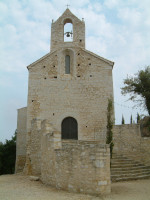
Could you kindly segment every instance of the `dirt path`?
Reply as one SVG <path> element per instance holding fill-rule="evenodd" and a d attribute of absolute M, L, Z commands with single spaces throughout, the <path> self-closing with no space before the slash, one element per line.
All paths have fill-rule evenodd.
<path fill-rule="evenodd" d="M 29 177 L 21 175 L 3 175 L 1 176 L 0 177 L 0 200 L 150 200 L 150 179 L 146 180 L 142 180 L 127 182 L 117 183 L 113 183 L 112 186 L 112 192 L 110 195 L 99 197 L 95 197 L 88 195 L 79 194 L 71 193 L 65 191 L 57 190 L 55 188 L 48 186 L 43 185 L 41 182 L 29 181 Z"/>

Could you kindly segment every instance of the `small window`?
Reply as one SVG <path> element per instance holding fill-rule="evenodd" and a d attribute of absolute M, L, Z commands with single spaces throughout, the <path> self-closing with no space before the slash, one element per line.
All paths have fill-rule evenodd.
<path fill-rule="evenodd" d="M 66 55 L 65 60 L 65 74 L 70 74 L 70 56 L 68 55 Z"/>

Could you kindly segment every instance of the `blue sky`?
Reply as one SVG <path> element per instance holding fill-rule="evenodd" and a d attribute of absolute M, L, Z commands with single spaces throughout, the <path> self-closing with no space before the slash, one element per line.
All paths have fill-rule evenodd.
<path fill-rule="evenodd" d="M 58 0 L 0 0 L 0 84 L 1 96 L 0 101 L 0 141 L 5 141 L 5 139 L 10 139 L 14 133 L 17 126 L 17 109 L 27 105 L 28 73 L 26 66 L 48 53 L 50 49 L 50 29 L 52 19 L 56 20 L 65 10 L 68 3 L 70 6 L 70 10 L 80 19 L 84 18 L 86 26 L 86 49 L 115 62 L 113 73 L 114 84 L 115 108 L 115 112 L 116 124 L 119 124 L 123 113 L 126 123 L 129 123 L 131 113 L 135 121 L 137 112 L 146 114 L 142 107 L 135 109 L 132 102 L 126 100 L 129 98 L 122 96 L 120 88 L 123 86 L 123 80 L 129 75 L 133 75 L 139 70 L 150 64 L 150 7 L 150 0 L 93 0 L 69 0 Z"/>

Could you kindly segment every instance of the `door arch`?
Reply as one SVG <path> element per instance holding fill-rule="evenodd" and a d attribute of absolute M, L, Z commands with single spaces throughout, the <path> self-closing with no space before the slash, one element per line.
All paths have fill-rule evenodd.
<path fill-rule="evenodd" d="M 73 139 L 77 140 L 78 138 L 78 125 L 77 120 L 72 117 L 69 117 L 65 118 L 62 122 L 61 127 L 62 139 Z"/>

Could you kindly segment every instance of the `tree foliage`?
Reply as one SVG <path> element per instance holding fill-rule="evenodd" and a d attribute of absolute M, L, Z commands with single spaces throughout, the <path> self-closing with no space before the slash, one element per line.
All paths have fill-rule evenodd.
<path fill-rule="evenodd" d="M 129 94 L 131 95 L 129 99 L 129 100 L 133 100 L 133 101 L 137 99 L 137 95 L 140 95 L 144 101 L 144 104 L 150 116 L 150 66 L 149 66 L 144 69 L 145 70 L 141 70 L 133 77 L 127 77 L 124 81 L 125 87 L 121 88 L 122 90 L 122 94 L 124 95 Z M 141 100 L 136 100 L 139 101 Z"/>
<path fill-rule="evenodd" d="M 112 155 L 113 147 L 114 145 L 112 141 L 113 137 L 113 130 L 112 132 L 113 126 L 113 118 L 112 120 L 113 114 L 113 106 L 112 99 L 108 99 L 107 115 L 107 131 L 106 144 L 110 144 L 110 154 L 112 159 Z"/>
<path fill-rule="evenodd" d="M 16 153 L 16 133 L 18 132 L 15 132 L 15 134 L 12 138 L 11 140 L 5 140 L 7 141 L 3 144 L 4 143 L 0 142 L 0 175 L 5 174 L 10 174 L 14 173 L 15 169 L 15 165 Z"/>

